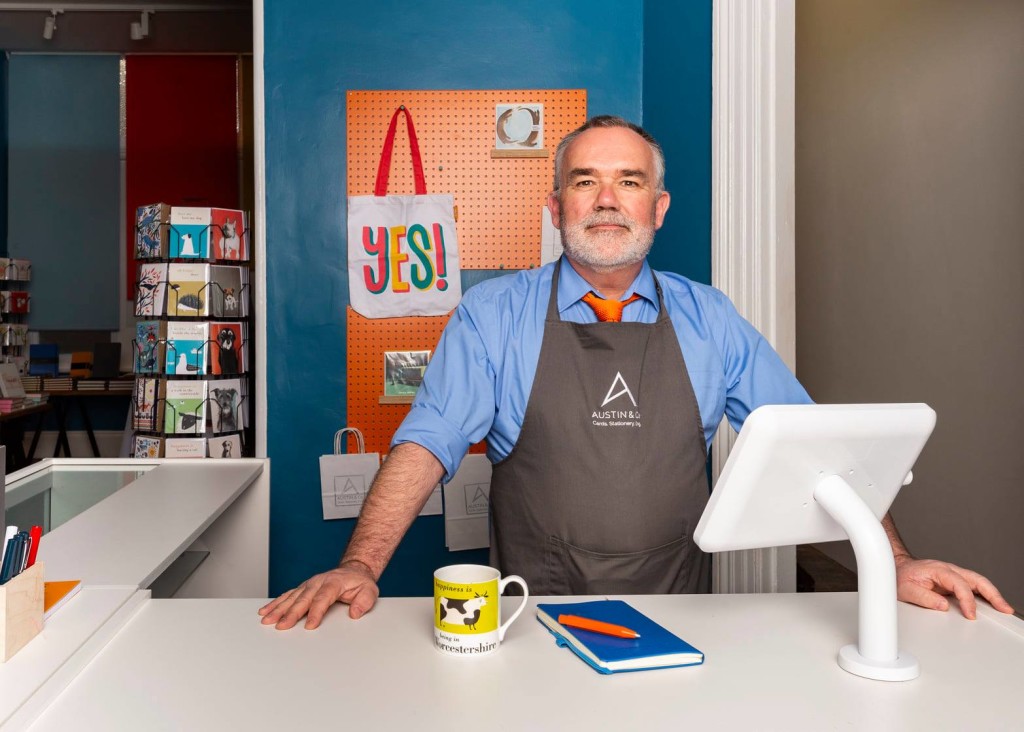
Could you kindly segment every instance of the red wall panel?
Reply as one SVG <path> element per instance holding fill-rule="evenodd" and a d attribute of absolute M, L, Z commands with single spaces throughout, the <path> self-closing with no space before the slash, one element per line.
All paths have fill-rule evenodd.
<path fill-rule="evenodd" d="M 239 207 L 239 176 L 238 85 L 237 58 L 233 56 L 161 56 L 129 55 L 126 59 L 126 182 L 128 266 L 126 273 L 129 299 L 133 299 L 136 266 L 134 258 L 134 212 L 138 206 L 159 202 L 181 206 Z"/>

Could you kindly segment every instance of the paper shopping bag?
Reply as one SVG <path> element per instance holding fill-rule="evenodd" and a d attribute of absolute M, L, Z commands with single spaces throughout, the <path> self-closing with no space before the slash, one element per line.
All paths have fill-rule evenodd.
<path fill-rule="evenodd" d="M 454 197 L 449 194 L 427 194 L 419 148 L 409 111 L 401 105 L 392 116 L 379 163 L 374 196 L 348 196 L 348 264 L 351 305 L 356 312 L 367 318 L 444 315 L 456 307 L 462 297 L 457 236 L 454 215 Z M 386 195 L 397 121 L 400 113 L 405 113 L 414 169 L 415 195 Z"/>
<path fill-rule="evenodd" d="M 352 518 L 358 516 L 370 486 L 380 465 L 379 453 L 366 453 L 363 434 L 357 428 L 344 428 L 335 433 L 333 454 L 321 456 L 319 460 L 320 467 L 323 514 L 324 519 Z M 342 441 L 347 432 L 356 438 L 358 453 L 342 454 Z"/>

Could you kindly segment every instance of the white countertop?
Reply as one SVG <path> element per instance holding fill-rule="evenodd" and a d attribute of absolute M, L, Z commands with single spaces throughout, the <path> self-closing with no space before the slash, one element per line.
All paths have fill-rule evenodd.
<path fill-rule="evenodd" d="M 280 632 L 259 623 L 256 610 L 265 600 L 148 600 L 38 720 L 32 729 L 183 730 L 343 728 L 369 730 L 660 730 L 705 729 L 980 730 L 1019 729 L 1024 723 L 1024 622 L 982 607 L 977 621 L 900 604 L 900 647 L 920 659 L 921 677 L 901 684 L 873 681 L 848 674 L 836 665 L 836 651 L 856 636 L 856 593 L 763 595 L 639 596 L 624 599 L 707 654 L 704 666 L 601 676 L 555 642 L 529 607 L 509 631 L 499 652 L 484 658 L 451 658 L 432 648 L 431 598 L 387 598 L 362 620 L 351 621 L 344 606 L 334 607 L 319 630 Z M 581 598 L 532 598 L 529 603 L 567 601 Z"/>
<path fill-rule="evenodd" d="M 92 655 L 100 650 L 119 628 L 121 623 L 113 619 L 124 610 L 122 621 L 128 618 L 136 602 L 144 600 L 147 593 L 140 593 L 135 586 L 84 587 L 44 622 L 43 631 L 6 663 L 0 663 L 0 726 L 12 717 L 24 701 L 45 687 L 49 687 L 49 691 L 40 695 L 37 700 L 52 700 L 77 674 Z M 69 659 L 81 653 L 82 664 L 69 663 Z"/>

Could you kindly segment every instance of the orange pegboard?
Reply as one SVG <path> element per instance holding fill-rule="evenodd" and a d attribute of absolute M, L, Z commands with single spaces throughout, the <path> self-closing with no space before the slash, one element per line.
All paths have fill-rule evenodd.
<path fill-rule="evenodd" d="M 525 269 L 539 265 L 542 208 L 553 183 L 554 152 L 559 140 L 586 120 L 586 91 L 581 89 L 556 90 L 406 91 L 348 91 L 346 108 L 348 195 L 372 195 L 383 142 L 392 113 L 402 103 L 410 110 L 420 147 L 428 193 L 453 193 L 458 212 L 457 228 L 462 269 Z M 543 146 L 551 154 L 542 158 L 491 158 L 495 142 L 495 105 L 508 103 L 543 103 Z M 388 194 L 414 193 L 408 137 L 403 118 L 398 121 Z"/>
<path fill-rule="evenodd" d="M 358 428 L 364 433 L 367 452 L 388 453 L 392 436 L 410 409 L 410 404 L 380 404 L 379 399 L 384 392 L 385 378 L 384 351 L 433 351 L 450 316 L 379 319 L 366 319 L 347 306 L 348 347 L 347 352 L 347 424 Z M 475 453 L 483 452 L 485 447 L 483 442 L 470 449 Z"/>

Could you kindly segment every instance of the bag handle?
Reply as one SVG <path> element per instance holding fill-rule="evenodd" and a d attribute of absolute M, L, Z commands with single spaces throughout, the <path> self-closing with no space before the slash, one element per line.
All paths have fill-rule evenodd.
<path fill-rule="evenodd" d="M 350 433 L 356 438 L 357 450 L 359 454 L 365 454 L 365 444 L 363 436 L 360 430 L 354 427 L 346 427 L 336 432 L 334 438 L 334 455 L 342 454 L 342 442 L 346 433 Z"/>
<path fill-rule="evenodd" d="M 404 113 L 406 118 L 410 149 L 414 171 L 415 195 L 426 195 L 425 179 L 418 142 L 409 110 L 402 104 L 395 111 L 391 119 L 380 158 L 375 186 L 374 195 L 379 197 L 387 195 L 387 190 L 396 129 L 399 114 Z"/>

